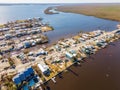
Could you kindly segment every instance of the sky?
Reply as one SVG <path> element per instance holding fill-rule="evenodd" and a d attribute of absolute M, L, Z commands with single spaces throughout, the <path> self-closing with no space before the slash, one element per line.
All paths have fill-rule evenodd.
<path fill-rule="evenodd" d="M 120 0 L 0 0 L 0 3 L 120 3 Z"/>

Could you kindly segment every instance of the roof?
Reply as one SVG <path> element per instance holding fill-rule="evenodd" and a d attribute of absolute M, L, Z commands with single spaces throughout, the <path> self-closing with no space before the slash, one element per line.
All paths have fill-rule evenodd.
<path fill-rule="evenodd" d="M 17 84 L 18 84 L 22 82 L 19 77 L 19 75 L 16 76 L 12 78 L 14 79 L 12 79 L 16 85 Z"/>
<path fill-rule="evenodd" d="M 71 58 L 74 56 L 68 52 L 66 52 L 66 55 L 70 57 Z"/>
<path fill-rule="evenodd" d="M 34 69 L 33 71 L 32 67 L 27 68 L 25 71 L 24 71 L 15 76 L 14 76 L 12 80 L 13 80 L 15 84 L 18 84 L 25 80 L 26 80 L 27 76 L 28 78 L 33 72 L 34 74 Z"/>
<path fill-rule="evenodd" d="M 50 68 L 46 65 L 38 64 L 39 69 L 43 72 L 44 72 Z"/>
<path fill-rule="evenodd" d="M 21 72 L 19 75 L 20 80 L 22 81 L 26 79 L 25 74 L 24 76 L 24 72 Z"/>

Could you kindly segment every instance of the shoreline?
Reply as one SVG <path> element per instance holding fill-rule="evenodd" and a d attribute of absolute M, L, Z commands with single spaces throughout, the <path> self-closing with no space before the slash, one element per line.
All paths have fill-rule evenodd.
<path fill-rule="evenodd" d="M 118 48 L 120 45 L 120 40 L 118 40 L 113 42 L 114 45 L 109 45 L 104 49 L 99 50 L 96 54 L 92 55 L 84 60 L 84 63 L 81 63 L 81 65 L 76 67 L 77 66 L 71 66 L 70 68 L 72 72 L 63 73 L 62 76 L 62 78 L 57 77 L 56 79 L 57 83 L 55 85 L 51 80 L 48 84 L 48 88 L 49 86 L 50 90 L 74 90 L 78 89 L 89 90 L 87 89 L 94 90 L 114 90 L 112 89 L 118 90 L 120 89 L 119 84 L 120 81 L 119 80 L 120 71 L 118 69 L 115 71 L 119 72 L 118 75 L 115 75 L 115 73 L 111 73 L 114 71 L 110 70 L 110 71 L 106 68 L 108 67 L 112 69 L 114 69 L 120 65 L 118 64 L 116 66 L 114 66 L 116 63 L 119 63 L 119 59 L 120 57 L 118 54 L 120 51 L 120 47 L 118 50 Z M 112 84 L 112 79 L 114 76 L 118 76 L 116 78 L 118 79 L 116 84 L 114 81 Z M 101 85 L 97 83 L 100 81 Z M 105 85 L 104 84 L 108 83 L 109 81 L 109 84 Z M 109 57 L 109 60 L 105 59 Z M 102 71 L 102 68 L 104 68 L 104 71 Z M 111 59 L 113 59 L 114 58 L 115 58 L 115 59 L 115 61 Z M 116 58 L 114 57 L 118 57 L 119 57 L 119 58 Z M 99 67 L 102 66 L 103 63 L 103 67 Z M 114 63 L 111 62 L 114 61 Z M 66 84 L 69 83 L 69 85 Z M 104 72 L 103 74 L 101 73 Z M 95 87 L 93 86 L 96 85 Z M 101 56 L 102 54 L 102 58 Z M 88 88 L 87 86 L 88 84 Z M 118 89 L 115 89 L 116 88 Z"/>
<path fill-rule="evenodd" d="M 43 13 L 50 15 L 55 14 L 59 14 L 59 11 L 58 13 L 54 7 L 49 7 L 43 11 L 45 12 Z"/>
<path fill-rule="evenodd" d="M 45 82 L 53 79 L 57 74 L 57 77 L 59 73 L 63 72 L 67 69 L 72 66 L 76 63 L 80 62 L 84 58 L 88 58 L 89 55 L 94 54 L 100 49 L 101 49 L 105 47 L 111 42 L 115 41 L 115 40 L 119 39 L 119 32 L 120 30 L 115 30 L 111 32 L 107 32 L 101 31 L 97 30 L 99 31 L 95 31 L 87 33 L 80 33 L 76 36 L 66 39 L 61 40 L 56 43 L 58 44 L 56 44 L 51 47 L 46 48 L 44 52 L 48 52 L 49 54 L 45 56 L 37 57 L 36 56 L 36 60 L 31 63 L 30 62 L 30 66 L 36 71 L 35 67 L 39 64 L 44 64 L 48 66 L 50 70 L 52 70 L 49 76 L 44 75 L 43 72 L 40 71 L 35 74 L 41 73 L 41 75 L 39 75 L 40 79 L 41 81 L 42 79 L 42 83 L 40 83 L 40 85 L 45 83 Z M 21 67 L 21 69 L 25 66 L 27 69 L 29 63 L 25 64 L 20 66 L 15 68 L 18 69 Z M 83 37 L 84 37 L 85 41 L 82 43 L 81 39 L 78 41 L 78 40 Z M 101 42 L 102 46 L 97 45 L 97 39 L 99 44 Z M 60 52 L 57 47 L 56 47 L 57 45 L 61 48 Z M 101 40 L 103 40 L 103 44 L 102 44 Z M 28 55 L 28 53 L 27 53 L 23 55 Z M 19 75 L 20 74 L 16 75 L 13 78 Z M 73 54 L 72 52 L 71 50 L 73 50 Z M 26 56 L 24 57 L 28 57 L 30 56 Z M 68 45 L 69 43 L 70 47 Z M 94 49 L 91 48 L 94 47 Z M 57 61 L 60 60 L 60 62 Z M 33 53 L 34 55 L 34 50 Z M 108 43 L 107 41 L 108 39 Z M 42 50 L 44 50 L 43 48 Z M 13 57 L 12 55 L 11 57 Z M 77 41 L 77 42 L 74 41 Z M 87 50 L 89 51 L 86 51 Z M 44 58 L 46 59 L 43 59 Z M 22 86 L 22 83 L 21 84 Z"/>
<path fill-rule="evenodd" d="M 49 67 L 52 71 L 49 76 L 45 76 L 42 72 L 41 75 L 42 73 L 42 78 L 41 76 L 39 77 L 44 79 L 42 79 L 43 83 L 43 84 L 51 80 L 55 77 L 60 73 L 64 71 L 75 64 L 76 63 L 80 62 L 80 61 L 84 59 L 82 58 L 87 58 L 89 55 L 94 54 L 100 49 L 104 48 L 105 47 L 111 42 L 112 42 L 117 39 L 117 32 L 119 32 L 119 30 L 115 30 L 111 32 L 97 31 L 89 33 L 88 35 L 90 35 L 91 39 L 86 38 L 87 41 L 82 44 L 79 42 L 75 44 L 75 42 L 73 41 L 79 39 L 80 36 L 79 35 L 77 36 L 69 38 L 68 39 L 69 44 L 71 40 L 72 47 L 70 47 L 66 50 L 70 49 L 71 50 L 71 49 L 75 50 L 76 54 L 74 53 L 75 54 L 70 53 L 70 51 L 65 51 L 65 46 L 67 49 L 66 45 L 68 44 L 66 41 L 66 44 L 64 44 L 67 39 L 65 40 L 57 41 L 59 42 L 55 45 L 62 43 L 60 44 L 64 46 L 61 46 L 61 50 L 59 52 L 56 47 L 56 50 L 53 49 L 54 52 L 53 55 L 56 54 L 55 57 L 52 56 L 52 58 L 53 58 L 55 58 L 56 62 L 55 64 L 54 61 L 54 59 L 53 60 L 53 61 L 51 61 L 52 59 L 50 59 L 50 56 L 53 54 L 49 54 L 49 56 L 47 56 L 44 58 L 48 60 L 44 60 L 44 61 Z M 105 41 L 105 43 L 103 45 L 99 47 L 99 46 L 97 47 L 97 40 L 100 41 L 98 40 L 102 40 L 103 38 Z M 86 50 L 88 49 L 85 49 L 85 51 L 81 51 L 85 48 L 89 48 L 90 49 L 91 44 L 93 47 L 96 46 L 95 49 L 93 49 L 88 52 Z M 58 63 L 57 62 L 59 61 L 56 61 L 60 59 L 59 55 L 60 57 L 64 52 L 65 54 L 66 55 L 61 57 L 65 57 L 61 59 L 63 59 L 63 60 L 59 60 L 62 62 Z M 51 53 L 51 49 L 56 46 L 51 46 L 53 47 L 48 47 L 50 48 L 46 49 L 49 53 Z M 95 33 L 95 32 L 99 33 L 97 37 Z M 66 61 L 65 63 L 64 58 L 66 60 L 67 58 L 67 63 Z M 43 62 L 42 58 L 41 61 L 38 62 L 42 62 L 41 63 Z M 107 38 L 108 38 L 108 40 L 111 40 L 107 42 Z M 32 65 L 34 67 L 37 65 L 34 65 L 36 64 Z M 93 38 L 92 37 L 91 35 L 93 35 Z M 75 37 L 76 37 L 78 38 L 75 39 Z M 95 42 L 96 42 L 96 43 L 96 44 L 94 44 Z M 35 61 L 37 62 L 39 60 Z M 77 45 L 75 46 L 72 45 Z M 71 56 L 68 55 L 73 55 Z M 82 35 L 84 35 L 83 33 Z M 74 40 L 72 39 L 74 38 Z M 93 40 L 95 39 L 95 41 Z M 57 64 L 57 68 L 56 66 Z M 95 37 L 94 35 L 95 34 Z M 68 53 L 70 54 L 67 54 Z"/>
<path fill-rule="evenodd" d="M 73 13 L 80 14 L 88 16 L 92 16 L 103 19 L 115 21 L 120 21 L 119 12 L 118 14 L 119 9 L 117 8 L 119 8 L 119 4 L 102 4 L 104 5 L 100 4 L 78 4 L 76 5 L 66 5 L 68 6 L 63 5 L 59 6 L 55 6 L 57 12 L 58 11 L 68 13 Z M 51 9 L 53 8 L 49 7 L 45 10 L 47 12 Z M 110 8 L 114 7 L 113 8 L 113 9 Z M 54 14 L 53 12 L 52 14 Z"/>
<path fill-rule="evenodd" d="M 88 50 L 94 54 L 95 53 L 97 53 L 98 55 L 99 51 L 98 50 L 109 44 L 109 39 L 111 42 L 117 39 L 116 35 L 115 32 L 115 30 L 113 34 L 113 32 L 106 32 L 102 31 L 100 35 L 102 36 L 94 38 L 94 32 L 92 35 L 92 30 L 90 34 L 90 32 L 86 33 L 82 33 L 83 35 L 83 36 L 79 34 L 77 39 L 76 39 L 72 37 L 62 40 L 57 40 L 57 43 L 50 46 L 48 44 L 48 48 L 43 46 L 43 47 L 39 49 L 36 45 L 36 49 L 38 50 L 32 49 L 32 54 L 27 51 L 27 50 L 23 52 L 23 51 L 20 52 L 24 54 L 25 56 L 25 60 L 30 60 L 30 63 L 25 64 L 17 67 L 16 72 L 17 72 L 15 76 L 20 76 L 20 74 L 18 74 L 20 71 L 20 73 L 26 71 L 27 68 L 32 66 L 32 69 L 33 68 L 35 72 L 34 75 L 39 75 L 39 79 L 41 81 L 41 79 L 44 83 L 44 79 L 46 80 L 53 79 L 52 76 L 54 76 L 56 73 L 59 74 L 58 72 L 59 72 L 70 65 L 73 64 L 74 60 L 67 57 L 66 56 L 66 52 L 72 54 L 72 57 L 76 57 L 79 61 L 78 57 L 78 55 L 80 59 L 81 58 L 85 55 L 87 59 L 88 59 L 88 53 L 87 55 L 86 51 L 83 51 L 82 48 L 86 49 L 87 46 L 90 50 Z M 50 70 L 50 75 L 49 77 L 45 76 L 41 69 L 40 71 L 41 75 L 40 76 L 36 71 L 36 70 L 33 66 L 37 66 L 39 64 L 44 64 L 48 66 L 51 71 Z M 12 54 L 12 58 L 12 59 L 14 58 L 15 61 L 21 61 L 23 60 L 17 57 L 18 54 L 14 55 Z M 99 42 L 100 38 L 101 40 L 104 39 L 103 42 L 103 43 L 101 47 L 98 46 L 96 40 L 97 42 L 97 38 L 99 43 L 100 42 L 102 43 L 100 40 Z M 76 75 L 74 76 L 79 76 L 79 75 L 71 70 L 71 68 L 70 67 L 69 71 Z M 96 49 L 91 50 L 92 46 Z M 82 45 L 82 42 L 81 44 L 82 40 L 84 41 Z M 75 44 L 75 41 L 79 41 L 77 42 Z M 61 49 L 60 51 L 58 50 L 59 48 Z M 91 49 L 89 46 L 90 43 Z M 9 71 L 8 69 L 8 72 L 10 75 Z M 109 76 L 108 74 L 105 76 Z M 18 84 L 22 84 L 24 83 L 20 83 Z M 68 46 L 69 44 L 70 48 Z M 69 90 L 67 89 L 66 89 L 64 90 Z M 76 35 L 74 36 L 77 37 Z M 107 37 L 108 34 L 108 39 Z M 76 51 L 74 52 L 71 51 Z M 74 53 L 76 52 L 77 52 L 78 53 Z M 40 54 L 43 53 L 45 54 Z M 116 31 L 118 31 L 117 29 Z M 86 35 L 87 33 L 87 37 Z M 81 39 L 82 37 L 83 39 Z M 104 41 L 105 39 L 105 43 Z M 84 55 L 82 55 L 83 53 Z M 39 67 L 38 69 L 40 69 Z M 11 80 L 10 78 L 9 80 Z M 43 83 L 39 83 L 41 84 Z M 93 44 L 94 43 L 96 44 Z M 57 46 L 59 47 L 56 47 Z M 51 51 L 52 50 L 54 51 Z M 91 55 L 90 56 L 91 58 Z M 23 69 L 25 70 L 22 70 Z M 7 73 L 7 70 L 6 71 Z M 29 81 L 28 82 L 29 84 Z M 33 87 L 34 89 L 34 86 Z"/>
<path fill-rule="evenodd" d="M 50 79 L 46 82 L 48 83 L 44 85 L 46 86 L 42 89 L 48 88 L 47 89 L 54 90 L 58 89 L 56 90 L 62 90 L 63 89 L 63 90 L 67 88 L 66 87 L 66 86 L 64 86 L 66 88 L 62 88 L 61 87 L 60 85 L 63 84 L 61 85 L 63 86 L 64 80 L 64 75 L 65 77 L 66 78 L 65 74 L 66 75 L 69 73 L 70 73 L 75 74 L 73 75 L 78 77 L 79 76 L 75 71 L 74 73 L 74 69 L 76 69 L 76 64 L 77 64 L 77 67 L 81 67 L 81 61 L 78 65 L 78 63 L 74 62 L 76 63 L 73 63 L 71 65 L 61 72 L 60 71 L 60 76 L 59 73 L 54 76 L 53 79 L 55 76 L 58 81 L 55 80 L 55 82 Z M 99 55 L 100 52 L 103 53 L 103 50 L 109 49 L 110 50 L 109 46 L 113 45 L 113 47 L 115 43 L 116 44 L 118 42 L 120 42 L 120 39 L 116 39 L 116 40 L 111 42 L 111 44 L 109 44 L 104 48 L 102 48 L 95 53 L 90 55 L 91 56 L 86 56 L 83 60 L 82 58 L 82 63 L 85 62 L 86 64 L 86 61 L 90 62 L 87 60 L 90 60 L 92 56 L 95 56 Z M 75 86 L 74 88 L 71 84 L 72 87 L 68 89 L 70 90 L 74 90 Z M 70 79 L 71 75 L 70 77 L 71 74 L 69 74 L 69 78 L 66 79 L 69 80 L 68 79 L 70 80 L 71 78 Z M 61 84 L 56 86 L 53 86 L 54 83 L 55 85 L 58 84 L 56 83 Z M 62 83 L 61 83 L 58 82 L 61 81 L 62 79 Z M 66 81 L 66 82 L 70 82 L 70 81 Z M 76 34 L 75 37 L 77 36 Z M 68 72 L 68 73 L 64 73 L 67 72 Z M 97 89 L 92 89 L 95 90 Z M 111 90 L 113 89 L 108 89 Z M 98 57 L 94 57 L 96 58 Z M 77 87 L 76 89 L 78 89 Z M 106 75 L 107 77 L 107 74 Z M 65 84 L 64 84 L 65 85 L 67 85 Z"/>

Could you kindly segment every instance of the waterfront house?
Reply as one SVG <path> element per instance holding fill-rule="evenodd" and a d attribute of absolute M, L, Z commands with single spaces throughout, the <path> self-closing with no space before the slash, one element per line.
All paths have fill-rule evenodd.
<path fill-rule="evenodd" d="M 73 55 L 71 53 L 67 52 L 65 53 L 67 58 L 72 59 L 73 57 Z"/>
<path fill-rule="evenodd" d="M 42 61 L 38 64 L 38 66 L 40 70 L 45 76 L 49 76 L 50 74 L 50 70 L 48 66 Z"/>
<path fill-rule="evenodd" d="M 38 39 L 36 39 L 36 43 L 39 44 L 43 43 L 42 42 L 42 39 L 40 38 Z"/>

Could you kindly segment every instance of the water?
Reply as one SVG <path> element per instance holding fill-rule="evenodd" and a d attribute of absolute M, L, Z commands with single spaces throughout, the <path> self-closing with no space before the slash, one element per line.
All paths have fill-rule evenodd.
<path fill-rule="evenodd" d="M 111 45 L 105 49 L 104 49 L 100 51 L 95 55 L 92 55 L 91 58 L 88 59 L 87 58 L 85 63 L 84 64 L 83 62 L 81 67 L 71 67 L 71 71 L 68 72 L 63 75 L 63 79 L 61 79 L 57 78 L 57 84 L 52 84 L 54 83 L 50 82 L 50 89 L 53 90 L 120 90 L 120 85 L 119 87 L 120 81 L 120 69 L 119 71 L 120 65 L 120 54 L 119 56 L 120 50 L 120 41 L 118 42 L 116 42 L 115 45 Z M 63 13 L 51 15 L 45 15 L 44 12 L 45 9 L 50 6 L 55 6 L 53 5 L 13 5 L 11 6 L 0 6 L 0 23 L 6 23 L 4 22 L 20 19 L 24 19 L 36 17 L 40 17 L 44 18 L 44 22 L 48 22 L 53 26 L 55 30 L 46 33 L 48 36 L 51 42 L 58 39 L 63 37 L 67 37 L 69 35 L 73 35 L 80 31 L 90 31 L 98 29 L 102 29 L 108 31 L 116 29 L 116 25 L 119 23 L 115 21 L 113 21 L 102 19 L 96 18 L 92 16 L 87 16 L 78 14 L 68 13 Z"/>
<path fill-rule="evenodd" d="M 119 71 L 120 65 L 120 54 L 119 56 L 120 50 L 120 40 L 116 42 L 115 43 L 110 45 L 106 48 L 101 50 L 94 55 L 91 55 L 91 57 L 86 59 L 84 63 L 81 63 L 81 66 L 75 67 L 77 66 L 72 66 L 69 71 L 63 74 L 63 78 L 58 78 L 56 79 L 57 83 L 55 84 L 51 81 L 48 86 L 51 88 L 48 90 L 120 90 L 120 69 Z"/>
<path fill-rule="evenodd" d="M 49 4 L 47 5 L 14 5 L 4 6 L 0 6 L 0 23 L 6 23 L 7 21 L 11 21 L 19 19 L 26 19 L 36 17 L 40 17 L 44 18 L 44 22 L 48 22 L 53 26 L 55 30 L 51 32 L 47 32 L 46 34 L 47 34 L 51 42 L 52 41 L 58 40 L 58 39 L 72 34 L 73 35 L 74 35 L 80 31 L 90 31 L 98 29 L 107 30 L 105 31 L 112 30 L 116 29 L 116 26 L 118 22 L 107 20 L 96 18 L 92 16 L 87 16 L 78 14 L 68 13 L 62 13 L 62 12 L 59 14 L 48 15 L 44 14 L 44 11 L 47 7 L 52 6 L 56 6 L 54 5 Z"/>

